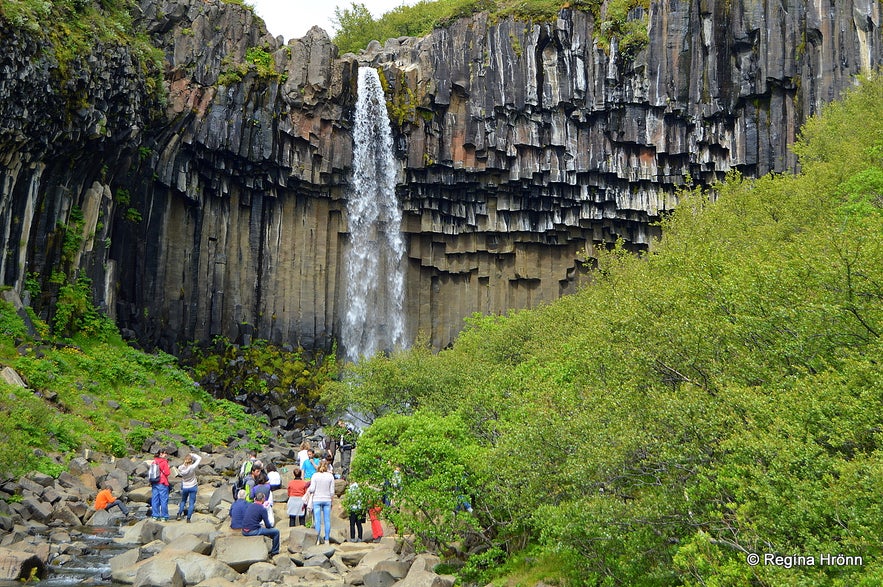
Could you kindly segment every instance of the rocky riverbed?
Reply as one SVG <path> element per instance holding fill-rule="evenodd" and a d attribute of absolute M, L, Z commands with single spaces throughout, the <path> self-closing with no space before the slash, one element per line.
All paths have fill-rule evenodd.
<path fill-rule="evenodd" d="M 384 537 L 375 542 L 349 542 L 348 522 L 336 497 L 333 503 L 331 545 L 317 545 L 317 533 L 311 528 L 289 526 L 286 511 L 287 492 L 283 489 L 274 492 L 274 513 L 283 543 L 279 555 L 269 557 L 270 539 L 244 536 L 237 530 L 230 530 L 228 516 L 232 499 L 231 484 L 235 468 L 245 455 L 244 451 L 203 451 L 183 446 L 169 448 L 171 465 L 180 464 L 184 455 L 193 450 L 204 456 L 198 472 L 199 486 L 196 508 L 191 524 L 181 521 L 158 522 L 146 515 L 151 491 L 146 476 L 150 452 L 120 459 L 88 452 L 72 460 L 68 469 L 56 478 L 36 472 L 2 483 L 0 493 L 0 581 L 39 580 L 54 575 L 83 573 L 85 560 L 94 569 L 96 582 L 134 585 L 138 587 L 180 587 L 197 584 L 205 587 L 289 585 L 331 586 L 364 585 L 370 587 L 440 587 L 453 585 L 454 577 L 435 574 L 438 556 L 416 553 L 409 538 L 396 535 L 394 529 L 385 523 Z M 283 488 L 288 483 L 296 451 L 292 445 L 282 441 L 267 446 L 258 456 L 265 462 L 275 462 L 283 471 Z M 92 506 L 99 487 L 106 483 L 128 504 L 131 514 L 125 518 L 117 509 L 96 511 Z M 175 516 L 180 495 L 180 480 L 172 476 L 171 515 Z M 96 547 L 96 535 L 114 533 L 110 549 Z M 347 481 L 338 480 L 337 497 L 343 494 Z M 365 523 L 365 539 L 371 538 L 370 524 Z"/>

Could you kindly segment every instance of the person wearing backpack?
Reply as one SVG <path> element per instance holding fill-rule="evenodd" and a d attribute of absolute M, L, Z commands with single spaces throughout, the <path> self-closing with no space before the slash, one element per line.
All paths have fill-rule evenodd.
<path fill-rule="evenodd" d="M 159 521 L 169 521 L 168 509 L 169 491 L 169 477 L 171 473 L 167 458 L 168 454 L 166 450 L 160 449 L 155 455 L 155 457 L 149 469 L 149 480 L 151 484 L 151 508 L 154 520 Z"/>
<path fill-rule="evenodd" d="M 232 490 L 234 501 L 237 497 L 239 489 L 246 489 L 246 493 L 248 493 L 248 489 L 246 487 L 248 481 L 252 476 L 252 470 L 254 467 L 255 463 L 259 463 L 256 453 L 253 450 L 242 463 L 238 471 L 237 477 L 232 486 Z"/>

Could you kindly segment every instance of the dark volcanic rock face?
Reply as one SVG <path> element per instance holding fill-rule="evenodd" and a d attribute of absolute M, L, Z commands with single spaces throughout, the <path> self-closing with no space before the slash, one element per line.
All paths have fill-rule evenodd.
<path fill-rule="evenodd" d="M 337 335 L 344 284 L 340 258 L 347 239 L 346 199 L 352 156 L 351 122 L 359 65 L 377 66 L 385 80 L 399 163 L 398 182 L 408 248 L 407 319 L 410 335 L 425 331 L 437 347 L 450 343 L 467 315 L 534 306 L 575 290 L 585 277 L 581 260 L 597 246 L 622 238 L 634 248 L 648 247 L 654 232 L 649 224 L 676 204 L 676 190 L 689 180 L 708 185 L 734 169 L 751 176 L 796 169 L 789 147 L 803 121 L 883 61 L 879 1 L 861 0 L 831 3 L 730 1 L 654 2 L 646 15 L 650 44 L 630 61 L 595 47 L 596 24 L 588 14 L 565 9 L 554 23 L 494 22 L 479 14 L 420 39 L 405 38 L 372 45 L 362 55 L 341 55 L 319 28 L 283 47 L 247 9 L 214 1 L 143 2 L 139 22 L 165 51 L 167 96 L 164 115 L 148 119 L 146 91 L 124 48 L 97 51 L 74 77 L 89 106 L 75 111 L 55 104 L 63 93 L 51 76 L 53 65 L 33 40 L 4 24 L 0 61 L 0 228 L 4 235 L 3 280 L 21 290 L 28 272 L 47 277 L 62 258 L 59 224 L 69 225 L 72 205 L 84 212 L 82 251 L 65 263 L 85 269 L 96 284 L 96 298 L 141 342 L 172 350 L 183 340 L 250 334 L 280 342 L 327 347 Z M 247 66 L 256 47 L 278 74 Z"/>

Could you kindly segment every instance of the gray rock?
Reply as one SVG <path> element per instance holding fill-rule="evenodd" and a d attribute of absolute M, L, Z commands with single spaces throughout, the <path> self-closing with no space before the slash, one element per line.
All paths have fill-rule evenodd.
<path fill-rule="evenodd" d="M 299 553 L 312 546 L 316 545 L 318 534 L 316 530 L 311 528 L 307 528 L 303 526 L 298 526 L 290 529 L 288 541 L 288 551 L 292 553 Z"/>
<path fill-rule="evenodd" d="M 247 571 L 252 564 L 268 560 L 270 544 L 269 539 L 258 537 L 247 537 L 240 535 L 223 535 L 217 537 L 214 547 L 213 557 L 241 573 Z"/>
<path fill-rule="evenodd" d="M 31 519 L 41 522 L 46 522 L 50 520 L 53 514 L 53 510 L 52 505 L 36 497 L 27 496 L 22 499 L 21 505 L 24 505 Z"/>
<path fill-rule="evenodd" d="M 82 522 L 81 518 L 77 516 L 67 504 L 68 503 L 63 503 L 58 506 L 56 506 L 53 512 L 53 519 L 61 522 L 64 527 L 78 527 Z"/>
<path fill-rule="evenodd" d="M 171 560 L 162 560 L 157 558 L 153 558 L 143 562 L 136 571 L 133 587 L 183 587 L 184 583 L 183 576 L 176 562 Z"/>
<path fill-rule="evenodd" d="M 212 543 L 203 539 L 202 537 L 192 534 L 185 534 L 172 540 L 171 539 L 161 552 L 184 551 L 190 551 L 205 555 L 210 554 L 212 549 Z"/>
<path fill-rule="evenodd" d="M 374 570 L 367 573 L 363 578 L 363 583 L 365 587 L 390 587 L 398 581 L 387 571 L 378 571 Z"/>
<path fill-rule="evenodd" d="M 282 572 L 274 564 L 263 562 L 259 562 L 254 564 L 250 567 L 248 572 L 249 578 L 253 579 L 261 583 L 272 582 L 278 582 L 282 580 Z"/>
<path fill-rule="evenodd" d="M 15 370 L 5 365 L 0 372 L 0 379 L 7 384 L 18 387 L 26 388 L 27 386 L 22 378 Z"/>
<path fill-rule="evenodd" d="M 141 554 L 140 548 L 135 547 L 111 558 L 109 561 L 111 576 L 115 582 L 130 584 L 134 582 L 137 569 L 136 563 L 138 562 Z"/>
<path fill-rule="evenodd" d="M 412 566 L 410 562 L 394 560 L 384 560 L 377 563 L 374 568 L 375 571 L 387 571 L 394 579 L 399 580 L 405 578 L 408 574 L 408 572 Z"/>
<path fill-rule="evenodd" d="M 54 484 L 54 478 L 46 474 L 36 471 L 35 471 L 28 474 L 28 478 L 41 486 L 45 488 L 52 487 Z"/>
<path fill-rule="evenodd" d="M 239 573 L 229 565 L 219 560 L 206 555 L 190 551 L 180 551 L 176 552 L 165 549 L 158 554 L 156 558 L 161 559 L 167 558 L 175 561 L 181 573 L 184 582 L 188 585 L 193 585 L 209 579 L 217 578 L 234 581 L 239 577 Z"/>
<path fill-rule="evenodd" d="M 171 522 L 163 526 L 161 535 L 161 539 L 165 542 L 171 542 L 181 537 L 189 535 L 195 536 L 199 538 L 204 542 L 211 543 L 218 532 L 216 525 L 209 522 L 197 522 L 189 523 L 183 522 Z"/>

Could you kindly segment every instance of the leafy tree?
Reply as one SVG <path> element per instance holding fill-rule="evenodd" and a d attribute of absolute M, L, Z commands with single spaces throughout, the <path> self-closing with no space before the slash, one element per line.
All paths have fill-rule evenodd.
<path fill-rule="evenodd" d="M 466 509 L 480 483 L 474 464 L 479 458 L 478 446 L 458 417 L 418 412 L 411 416 L 387 415 L 375 421 L 361 437 L 352 465 L 352 478 L 386 496 L 391 505 L 383 511 L 401 533 L 414 533 L 422 545 L 447 550 L 451 542 L 460 538 L 475 525 L 475 520 Z"/>

